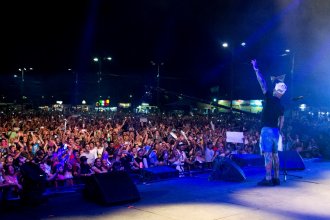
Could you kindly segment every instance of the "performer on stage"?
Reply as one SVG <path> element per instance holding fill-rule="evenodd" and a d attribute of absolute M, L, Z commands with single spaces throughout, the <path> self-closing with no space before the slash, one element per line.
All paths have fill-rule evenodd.
<path fill-rule="evenodd" d="M 252 60 L 251 62 L 261 88 L 264 95 L 264 101 L 262 115 L 262 127 L 260 137 L 260 149 L 264 156 L 265 162 L 265 167 L 266 173 L 265 178 L 258 183 L 258 185 L 263 186 L 269 186 L 280 185 L 279 172 L 278 142 L 281 129 L 282 129 L 284 121 L 284 108 L 281 103 L 280 99 L 286 91 L 287 87 L 283 82 L 277 82 L 272 92 L 267 87 L 266 82 L 263 76 L 259 70 L 257 64 L 257 60 Z M 272 177 L 272 171 L 274 172 Z"/>

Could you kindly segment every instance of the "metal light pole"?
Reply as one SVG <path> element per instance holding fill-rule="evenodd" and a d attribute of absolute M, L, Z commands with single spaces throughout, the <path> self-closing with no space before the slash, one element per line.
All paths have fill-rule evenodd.
<path fill-rule="evenodd" d="M 289 85 L 289 87 L 290 85 L 289 96 L 290 101 L 294 100 L 293 95 L 293 91 L 294 87 L 293 82 L 293 78 L 295 67 L 295 53 L 290 50 L 291 49 L 286 49 L 284 54 L 280 55 L 283 57 L 285 56 L 289 57 L 290 67 Z M 291 104 L 290 106 L 292 111 L 293 111 L 293 108 Z"/>
<path fill-rule="evenodd" d="M 101 90 L 102 74 L 102 62 L 106 60 L 109 61 L 113 60 L 112 59 L 111 57 L 104 57 L 100 58 L 96 57 L 92 59 L 95 61 L 93 62 L 97 62 L 99 65 L 99 70 L 97 74 L 98 78 L 97 82 L 98 84 L 98 98 L 102 97 L 101 96 Z"/>
<path fill-rule="evenodd" d="M 30 67 L 29 68 L 25 67 L 20 68 L 18 69 L 21 73 L 21 81 L 20 96 L 22 97 L 20 97 L 22 101 L 22 105 L 21 107 L 23 111 L 23 100 L 25 99 L 24 94 L 24 89 L 25 91 L 24 85 L 24 81 L 25 81 L 24 77 L 24 73 L 27 71 L 30 71 L 34 69 Z"/>
<path fill-rule="evenodd" d="M 22 67 L 24 68 L 20 68 L 18 69 L 21 73 L 21 81 L 24 82 L 25 81 L 24 78 L 24 72 L 28 71 L 29 70 L 33 70 L 33 68 L 29 67 L 31 68 Z"/>
<path fill-rule="evenodd" d="M 234 69 L 235 55 L 234 49 L 233 47 L 229 47 L 229 44 L 225 42 L 222 45 L 223 48 L 229 48 L 230 56 L 231 54 L 230 73 L 230 106 L 230 110 L 232 113 L 233 105 L 233 95 L 234 85 L 234 81 L 235 67 Z M 245 42 L 241 42 L 240 46 L 245 48 L 246 44 Z"/>
<path fill-rule="evenodd" d="M 290 78 L 291 87 L 290 92 L 290 100 L 294 99 L 293 98 L 293 94 L 292 96 L 293 92 L 293 87 L 294 89 L 293 82 L 293 78 L 295 66 L 295 55 L 296 54 L 292 53 L 291 63 Z"/>
<path fill-rule="evenodd" d="M 234 72 L 234 57 L 232 48 L 229 48 L 229 44 L 225 42 L 222 45 L 223 48 L 229 49 L 230 55 L 231 55 L 230 66 L 230 112 L 232 112 L 233 100 L 233 80 L 234 76 L 233 78 Z"/>
<path fill-rule="evenodd" d="M 74 69 L 69 68 L 68 71 L 72 72 L 74 76 L 74 105 L 77 105 L 78 103 L 78 96 L 79 92 L 78 85 L 78 72 L 74 71 L 72 70 Z"/>
<path fill-rule="evenodd" d="M 153 66 L 157 66 L 157 74 L 156 78 L 157 86 L 157 105 L 159 109 L 160 107 L 160 66 L 163 66 L 164 64 L 163 62 L 159 63 L 155 63 L 154 61 L 150 61 Z"/>
<path fill-rule="evenodd" d="M 34 69 L 30 67 L 31 68 L 22 67 L 24 68 L 20 68 L 18 69 L 21 73 L 21 96 L 23 96 L 24 86 L 24 80 L 25 82 L 24 74 L 26 71 L 30 71 Z"/>
<path fill-rule="evenodd" d="M 234 68 L 234 53 L 230 48 L 231 58 L 231 68 L 230 66 L 231 70 L 230 69 L 231 73 L 231 78 L 230 76 L 231 83 L 230 81 L 231 85 L 230 96 L 231 101 L 230 102 L 230 110 L 232 113 L 233 109 L 232 111 L 233 105 L 233 93 L 234 87 L 233 89 L 234 83 L 234 73 L 235 75 Z"/>

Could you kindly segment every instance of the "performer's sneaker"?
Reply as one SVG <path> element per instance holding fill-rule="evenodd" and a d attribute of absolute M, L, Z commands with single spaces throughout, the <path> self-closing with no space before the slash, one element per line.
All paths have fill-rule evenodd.
<path fill-rule="evenodd" d="M 271 181 L 273 180 L 266 180 L 265 178 L 259 182 L 258 183 L 257 185 L 260 186 L 274 186 L 273 182 Z"/>
<path fill-rule="evenodd" d="M 280 179 L 278 178 L 272 178 L 272 182 L 274 186 L 279 185 L 280 185 Z"/>

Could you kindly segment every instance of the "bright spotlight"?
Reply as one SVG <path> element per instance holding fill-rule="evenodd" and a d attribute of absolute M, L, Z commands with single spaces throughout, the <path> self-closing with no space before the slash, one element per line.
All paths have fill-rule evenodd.
<path fill-rule="evenodd" d="M 306 107 L 307 107 L 306 104 L 301 104 L 299 107 L 299 108 L 301 111 L 305 111 Z"/>
<path fill-rule="evenodd" d="M 288 53 L 290 52 L 290 49 L 286 49 L 285 52 Z"/>
<path fill-rule="evenodd" d="M 227 44 L 226 42 L 221 45 L 225 48 L 229 47 L 228 46 L 228 42 Z"/>
<path fill-rule="evenodd" d="M 242 47 L 245 47 L 246 45 L 245 41 L 244 43 L 243 41 L 241 44 Z"/>
<path fill-rule="evenodd" d="M 98 62 L 99 59 L 96 57 L 92 59 L 96 62 Z"/>
<path fill-rule="evenodd" d="M 111 59 L 112 61 L 112 57 L 107 57 L 106 59 L 110 61 Z"/>

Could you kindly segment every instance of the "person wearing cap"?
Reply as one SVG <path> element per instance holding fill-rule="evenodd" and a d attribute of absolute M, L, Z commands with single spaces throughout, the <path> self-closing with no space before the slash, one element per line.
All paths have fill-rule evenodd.
<path fill-rule="evenodd" d="M 278 82 L 272 91 L 267 88 L 266 82 L 263 76 L 259 70 L 256 59 L 251 61 L 251 62 L 261 88 L 264 95 L 264 99 L 262 115 L 261 121 L 262 123 L 262 127 L 260 137 L 260 149 L 264 156 L 265 162 L 265 167 L 266 173 L 265 178 L 258 183 L 258 185 L 263 186 L 269 186 L 280 185 L 279 172 L 279 167 L 278 144 L 279 138 L 281 129 L 282 129 L 284 121 L 284 108 L 280 100 L 286 91 L 287 87 L 284 82 Z M 272 177 L 272 171 L 274 172 Z"/>

